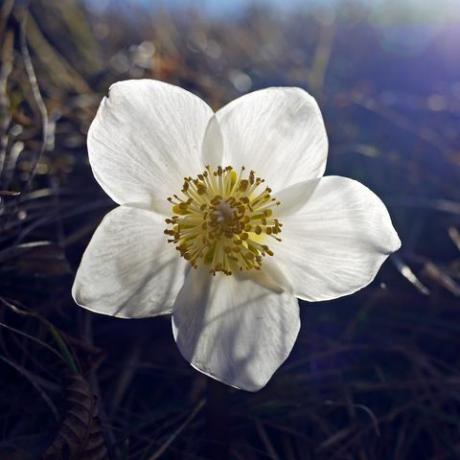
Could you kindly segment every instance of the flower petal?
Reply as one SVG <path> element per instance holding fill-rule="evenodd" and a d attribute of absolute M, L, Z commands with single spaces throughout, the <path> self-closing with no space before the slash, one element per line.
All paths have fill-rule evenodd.
<path fill-rule="evenodd" d="M 295 213 L 301 209 L 312 195 L 321 179 L 313 179 L 291 185 L 284 189 L 277 192 L 276 199 L 281 203 L 275 210 L 278 217 L 282 219 L 285 217 Z"/>
<path fill-rule="evenodd" d="M 184 283 L 186 262 L 177 254 L 172 245 L 168 244 L 163 232 L 164 226 L 162 217 L 150 211 L 120 206 L 107 214 L 97 229 L 84 254 L 73 285 L 72 294 L 77 304 L 97 313 L 126 318 L 135 318 L 153 316 L 169 313 L 177 295 Z"/>
<path fill-rule="evenodd" d="M 257 284 L 249 278 L 240 279 L 235 276 L 227 276 L 219 273 L 214 277 L 204 270 L 191 270 L 173 308 L 173 331 L 175 339 L 182 354 L 195 368 L 209 376 L 232 386 L 250 391 L 257 391 L 265 385 L 276 370 L 288 356 L 295 342 L 300 326 L 298 303 L 294 296 L 284 293 L 276 293 Z"/>
<path fill-rule="evenodd" d="M 328 141 L 320 109 L 313 97 L 300 88 L 268 88 L 245 95 L 233 101 L 218 111 L 216 115 L 219 121 L 224 138 L 224 156 L 227 163 L 238 169 L 242 166 L 255 171 L 258 176 L 266 179 L 267 185 L 276 191 L 298 182 L 321 177 L 324 173 L 327 159 Z"/>
<path fill-rule="evenodd" d="M 219 165 L 222 165 L 223 155 L 223 138 L 221 130 L 217 119 L 214 114 L 209 121 L 204 137 L 202 150 L 203 152 L 203 162 L 205 166 L 208 165 L 216 169 Z"/>
<path fill-rule="evenodd" d="M 153 208 L 161 212 L 169 212 L 169 207 L 166 198 L 180 189 L 184 176 L 196 175 L 203 170 L 203 165 L 201 149 L 206 128 L 213 113 L 209 106 L 198 97 L 178 87 L 155 80 L 129 80 L 116 83 L 110 87 L 109 96 L 103 99 L 88 134 L 88 150 L 90 163 L 97 181 L 110 197 L 117 203 Z"/>
<path fill-rule="evenodd" d="M 329 176 L 321 179 L 314 190 L 300 210 L 283 218 L 283 229 L 280 243 L 273 242 L 274 259 L 282 266 L 294 289 L 294 293 L 297 297 L 311 301 L 327 300 L 350 294 L 366 286 L 373 280 L 382 264 L 391 253 L 399 249 L 401 243 L 385 206 L 377 196 L 361 183 L 344 177 Z"/>

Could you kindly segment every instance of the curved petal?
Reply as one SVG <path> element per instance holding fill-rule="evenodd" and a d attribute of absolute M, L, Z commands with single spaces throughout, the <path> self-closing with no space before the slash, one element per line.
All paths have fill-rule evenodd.
<path fill-rule="evenodd" d="M 178 346 L 182 354 L 195 368 L 209 376 L 232 386 L 250 391 L 256 391 L 263 387 L 288 356 L 295 342 L 300 326 L 298 303 L 294 296 L 284 293 L 276 293 L 257 284 L 249 278 L 239 279 L 237 277 L 218 274 L 214 277 L 204 270 L 191 270 L 173 308 L 173 333 Z"/>
<path fill-rule="evenodd" d="M 84 254 L 73 285 L 72 294 L 75 301 L 78 305 L 97 313 L 126 318 L 134 318 L 154 316 L 169 313 L 179 291 L 184 283 L 186 262 L 177 253 L 172 245 L 168 244 L 164 232 L 163 218 L 151 211 L 121 206 L 107 214 L 97 229 Z"/>
<path fill-rule="evenodd" d="M 382 264 L 391 253 L 399 249 L 401 243 L 385 206 L 377 196 L 361 183 L 344 177 L 330 176 L 321 179 L 314 190 L 300 210 L 283 218 L 283 230 L 281 234 L 281 242 L 273 244 L 274 259 L 283 267 L 294 289 L 294 294 L 299 298 L 310 301 L 327 300 L 350 294 L 366 286 L 373 280 Z"/>
<path fill-rule="evenodd" d="M 231 102 L 216 113 L 224 138 L 224 156 L 227 163 L 238 169 L 242 166 L 254 170 L 259 177 L 266 179 L 267 185 L 276 191 L 298 182 L 321 177 L 324 173 L 327 158 L 328 142 L 321 112 L 314 98 L 300 88 L 268 88 L 245 95 Z"/>
<path fill-rule="evenodd" d="M 184 176 L 196 175 L 203 170 L 203 165 L 201 148 L 206 129 L 213 112 L 207 104 L 195 95 L 178 87 L 155 80 L 129 80 L 116 83 L 110 87 L 109 96 L 103 99 L 88 134 L 88 150 L 90 163 L 97 181 L 111 198 L 117 203 L 152 208 L 160 212 L 168 212 L 170 208 L 165 198 L 180 190 Z"/>
<path fill-rule="evenodd" d="M 222 165 L 223 155 L 223 138 L 221 130 L 217 119 L 214 114 L 209 121 L 205 134 L 202 148 L 203 162 L 205 166 L 208 165 L 216 169 L 219 165 Z"/>
<path fill-rule="evenodd" d="M 276 193 L 276 199 L 280 202 L 280 206 L 274 209 L 278 218 L 284 219 L 285 217 L 295 213 L 302 208 L 312 195 L 321 179 L 313 179 L 294 184 Z"/>

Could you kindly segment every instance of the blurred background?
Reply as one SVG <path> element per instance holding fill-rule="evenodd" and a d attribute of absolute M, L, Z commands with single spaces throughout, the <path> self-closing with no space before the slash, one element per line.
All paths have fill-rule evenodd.
<path fill-rule="evenodd" d="M 0 459 L 273 459 L 277 460 L 318 459 L 412 459 L 443 460 L 460 458 L 460 3 L 456 0 L 266 1 L 223 0 L 150 2 L 145 0 L 2 0 L 0 18 Z M 336 301 L 301 305 L 302 329 L 292 354 L 264 390 L 253 395 L 216 384 L 192 369 L 181 357 L 172 338 L 169 318 L 126 320 L 97 316 L 75 306 L 69 291 L 83 251 L 100 220 L 114 205 L 96 184 L 88 164 L 86 134 L 99 102 L 111 83 L 128 78 L 154 78 L 177 84 L 204 98 L 215 109 L 246 92 L 270 86 L 302 86 L 318 99 L 331 142 L 327 173 L 356 178 L 376 192 L 387 205 L 404 246 L 389 259 L 372 285 L 356 294 Z"/>

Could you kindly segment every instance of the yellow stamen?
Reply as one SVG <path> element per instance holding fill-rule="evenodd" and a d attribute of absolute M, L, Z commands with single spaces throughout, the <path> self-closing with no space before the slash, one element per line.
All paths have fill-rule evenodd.
<path fill-rule="evenodd" d="M 280 233 L 282 225 L 274 215 L 273 208 L 281 204 L 271 194 L 271 188 L 259 189 L 264 180 L 256 176 L 254 170 L 244 177 L 245 167 L 241 168 L 239 175 L 231 166 L 214 168 L 207 166 L 205 171 L 196 178 L 186 177 L 181 191 L 182 196 L 174 195 L 168 199 L 172 206 L 172 217 L 165 220 L 169 228 L 165 229 L 165 234 L 171 237 L 168 241 L 173 243 L 182 256 L 195 268 L 206 265 L 212 275 L 219 271 L 230 276 L 235 270 L 245 270 L 260 269 L 265 255 L 271 256 L 274 254 L 264 242 L 270 237 L 281 241 L 276 235 Z"/>

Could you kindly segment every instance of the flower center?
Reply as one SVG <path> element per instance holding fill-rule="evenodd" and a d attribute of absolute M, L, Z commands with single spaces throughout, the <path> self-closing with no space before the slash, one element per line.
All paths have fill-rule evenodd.
<path fill-rule="evenodd" d="M 172 217 L 165 220 L 168 226 L 164 233 L 172 237 L 167 241 L 173 243 L 182 256 L 191 263 L 193 267 L 208 266 L 211 274 L 219 272 L 229 275 L 238 270 L 260 269 L 265 255 L 274 255 L 266 243 L 270 238 L 282 241 L 277 235 L 281 232 L 282 224 L 273 215 L 273 209 L 281 203 L 271 196 L 271 189 L 267 187 L 262 189 L 263 179 L 257 177 L 252 170 L 246 176 L 244 166 L 238 174 L 230 165 L 224 168 L 220 166 L 216 169 L 207 166 L 204 172 L 195 178 L 185 177 L 181 195 L 174 195 L 168 199 L 172 205 Z"/>

